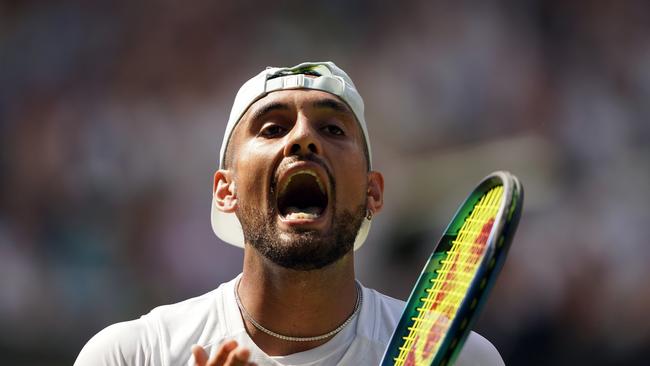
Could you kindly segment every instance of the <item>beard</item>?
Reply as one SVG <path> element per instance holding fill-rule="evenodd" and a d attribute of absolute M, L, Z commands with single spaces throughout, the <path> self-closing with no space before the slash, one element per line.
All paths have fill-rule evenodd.
<path fill-rule="evenodd" d="M 265 213 L 258 208 L 243 204 L 240 200 L 240 210 L 237 216 L 242 226 L 245 242 L 249 244 L 263 256 L 279 266 L 289 269 L 304 271 L 316 270 L 336 262 L 352 250 L 358 232 L 364 218 L 366 209 L 364 204 L 359 205 L 352 211 L 344 210 L 337 212 L 335 206 L 329 208 L 333 210 L 332 224 L 328 233 L 322 233 L 316 230 L 294 230 L 287 232 L 280 232 L 276 224 L 277 212 L 274 208 Z M 276 207 L 270 203 L 269 207 Z"/>

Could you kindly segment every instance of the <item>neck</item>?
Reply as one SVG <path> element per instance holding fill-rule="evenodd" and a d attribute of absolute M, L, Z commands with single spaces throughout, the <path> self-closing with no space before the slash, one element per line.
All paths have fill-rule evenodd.
<path fill-rule="evenodd" d="M 354 267 L 352 251 L 336 263 L 322 269 L 309 271 L 300 271 L 283 268 L 260 256 L 256 249 L 246 246 L 243 273 L 239 286 L 239 294 L 242 304 L 251 316 L 264 327 L 279 334 L 296 337 L 310 337 L 328 333 L 342 324 L 353 312 L 357 298 L 357 291 L 354 278 Z M 330 338 L 317 341 L 301 342 L 286 341 L 269 335 L 257 329 L 251 323 L 244 319 L 244 324 L 253 341 L 266 353 L 272 356 L 290 354 L 311 349 L 327 342 Z"/>

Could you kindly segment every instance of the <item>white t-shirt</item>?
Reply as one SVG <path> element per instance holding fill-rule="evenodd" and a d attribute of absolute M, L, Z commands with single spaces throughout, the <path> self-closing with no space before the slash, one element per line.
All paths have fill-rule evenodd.
<path fill-rule="evenodd" d="M 362 286 L 363 302 L 359 314 L 340 332 L 325 344 L 310 350 L 285 356 L 268 356 L 251 340 L 246 331 L 234 297 L 235 279 L 204 295 L 175 304 L 157 307 L 139 319 L 115 324 L 106 328 L 93 337 L 83 348 L 74 365 L 79 366 L 171 366 L 194 365 L 190 346 L 197 344 L 203 346 L 211 356 L 222 342 L 233 339 L 251 350 L 252 360 L 261 366 L 360 365 L 374 366 L 379 364 L 387 344 L 404 308 L 404 302 L 389 297 Z M 499 366 L 504 364 L 498 352 L 491 343 L 473 331 L 469 336 L 456 362 L 456 366 Z"/>

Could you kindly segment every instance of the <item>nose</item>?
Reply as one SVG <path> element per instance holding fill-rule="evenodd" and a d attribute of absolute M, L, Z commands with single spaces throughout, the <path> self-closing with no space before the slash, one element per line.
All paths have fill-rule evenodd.
<path fill-rule="evenodd" d="M 299 116 L 299 117 L 295 124 L 288 135 L 286 144 L 284 148 L 284 156 L 303 156 L 311 154 L 320 154 L 322 150 L 320 141 L 312 123 L 309 119 L 303 116 Z"/>

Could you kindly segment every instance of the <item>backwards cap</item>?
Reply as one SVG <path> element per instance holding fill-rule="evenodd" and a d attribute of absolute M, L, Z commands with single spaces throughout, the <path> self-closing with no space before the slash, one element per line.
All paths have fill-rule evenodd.
<path fill-rule="evenodd" d="M 292 67 L 268 67 L 242 85 L 237 94 L 229 117 L 220 151 L 220 170 L 225 168 L 225 153 L 233 132 L 242 116 L 253 103 L 274 91 L 293 89 L 308 89 L 325 91 L 338 97 L 348 105 L 354 114 L 364 136 L 369 166 L 371 166 L 372 158 L 369 138 L 364 115 L 364 104 L 361 97 L 349 76 L 332 62 L 306 62 Z M 220 239 L 230 244 L 244 248 L 244 238 L 241 225 L 235 214 L 222 212 L 216 208 L 215 196 L 213 198 L 211 213 L 211 221 L 214 232 Z M 354 244 L 354 250 L 358 249 L 364 242 L 369 230 L 371 221 L 364 218 Z"/>

